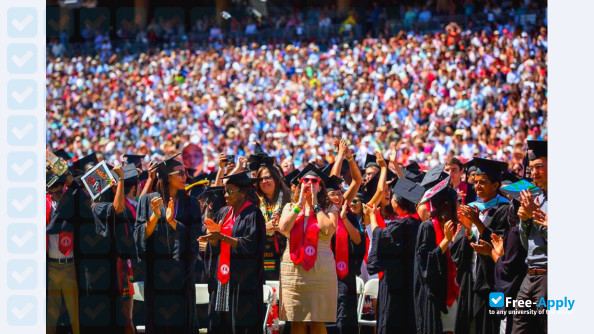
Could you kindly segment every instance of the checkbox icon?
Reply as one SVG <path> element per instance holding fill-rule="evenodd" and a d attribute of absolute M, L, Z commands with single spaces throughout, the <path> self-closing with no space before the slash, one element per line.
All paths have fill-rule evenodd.
<path fill-rule="evenodd" d="M 9 195 L 11 196 L 7 196 L 7 206 L 8 216 L 11 218 L 35 218 L 37 215 L 37 191 L 33 188 L 11 188 L 7 190 Z"/>
<path fill-rule="evenodd" d="M 505 297 L 503 293 L 499 292 L 491 292 L 489 296 L 489 305 L 492 307 L 500 307 L 504 306 L 505 302 Z"/>
<path fill-rule="evenodd" d="M 37 250 L 37 230 L 34 224 L 23 223 L 23 224 L 14 223 L 7 226 L 7 248 L 9 253 L 14 254 L 34 254 Z"/>
<path fill-rule="evenodd" d="M 37 284 L 37 262 L 34 260 L 26 260 L 20 259 L 18 260 L 12 260 L 8 262 L 7 269 L 7 283 L 9 289 L 16 290 L 32 290 L 36 288 Z"/>
<path fill-rule="evenodd" d="M 37 177 L 37 154 L 34 152 L 10 152 L 7 156 L 7 165 L 8 177 L 9 181 L 14 182 L 32 182 L 36 181 Z"/>
<path fill-rule="evenodd" d="M 7 141 L 9 145 L 14 146 L 34 146 L 37 142 L 37 120 L 35 116 L 10 116 L 7 120 Z"/>
<path fill-rule="evenodd" d="M 9 8 L 7 14 L 7 28 L 8 36 L 14 38 L 34 38 L 37 34 L 37 12 L 35 8 L 21 7 L 16 7 L 14 8 Z"/>
<path fill-rule="evenodd" d="M 29 43 L 27 44 L 12 44 L 8 45 L 7 52 L 7 64 L 8 72 L 12 74 L 34 74 L 37 70 L 37 45 Z"/>
<path fill-rule="evenodd" d="M 32 110 L 36 108 L 37 104 L 37 83 L 33 80 L 10 80 L 7 86 L 8 92 L 8 108 L 14 110 Z"/>
<path fill-rule="evenodd" d="M 7 301 L 7 321 L 9 325 L 14 326 L 35 326 L 37 323 L 37 298 L 34 296 L 10 296 Z"/>

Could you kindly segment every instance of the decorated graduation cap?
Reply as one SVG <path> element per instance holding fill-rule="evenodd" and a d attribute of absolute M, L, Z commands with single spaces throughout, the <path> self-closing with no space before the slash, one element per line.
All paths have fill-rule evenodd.
<path fill-rule="evenodd" d="M 50 188 L 54 185 L 58 183 L 64 183 L 69 172 L 69 168 L 65 160 L 48 150 L 47 149 L 46 160 L 46 188 Z"/>
<path fill-rule="evenodd" d="M 434 208 L 447 201 L 458 201 L 458 195 L 455 189 L 449 186 L 450 179 L 449 174 L 447 177 L 439 182 L 431 188 L 425 192 L 420 202 L 423 203 L 431 200 L 431 203 Z"/>
<path fill-rule="evenodd" d="M 426 173 L 421 182 L 420 185 L 426 188 L 426 189 L 431 188 L 442 180 L 448 177 L 449 176 L 448 174 L 444 172 L 445 164 L 441 164 L 433 168 Z"/>
<path fill-rule="evenodd" d="M 328 178 L 328 182 L 326 184 L 326 189 L 332 191 L 340 190 L 340 191 L 344 190 L 342 188 L 343 180 L 341 177 L 335 176 L 333 175 Z"/>
<path fill-rule="evenodd" d="M 407 179 L 399 179 L 393 188 L 393 192 L 394 194 L 407 200 L 414 204 L 418 204 L 423 196 L 425 189 L 416 183 L 411 181 Z"/>
<path fill-rule="evenodd" d="M 137 167 L 141 167 L 142 163 L 143 158 L 144 160 L 145 155 L 137 155 L 131 154 L 127 154 L 123 156 L 126 160 L 128 164 L 133 164 Z"/>
<path fill-rule="evenodd" d="M 242 172 L 230 175 L 223 177 L 223 179 L 227 179 L 226 184 L 230 185 L 243 186 L 247 186 L 251 185 L 259 180 L 258 178 L 252 178 L 248 175 L 252 171 L 244 171 Z"/>
<path fill-rule="evenodd" d="M 525 180 L 521 180 L 519 181 L 505 186 L 500 189 L 502 193 L 508 195 L 514 199 L 519 201 L 520 197 L 520 193 L 523 191 L 528 191 L 535 197 L 541 194 L 542 190 L 533 184 Z"/>
<path fill-rule="evenodd" d="M 284 177 L 284 181 L 286 185 L 290 187 L 292 183 L 293 184 L 298 185 L 298 179 L 296 183 L 294 183 L 296 177 L 300 172 L 300 170 L 296 169 L 291 172 L 286 174 Z"/>
<path fill-rule="evenodd" d="M 57 157 L 61 158 L 65 161 L 67 162 L 72 159 L 72 158 L 69 153 L 67 153 L 64 149 L 60 149 L 53 152 Z"/>
<path fill-rule="evenodd" d="M 137 183 L 138 182 L 139 174 L 134 164 L 126 164 L 128 165 L 124 165 L 122 169 L 124 174 L 124 183 L 133 185 Z"/>
<path fill-rule="evenodd" d="M 312 175 L 317 177 L 321 179 L 321 180 L 325 185 L 328 183 L 329 179 L 326 175 L 325 173 L 324 173 L 312 163 L 308 163 L 305 167 L 296 177 L 296 178 L 299 183 L 304 176 Z"/>
<path fill-rule="evenodd" d="M 480 158 L 475 158 L 467 164 L 471 165 L 476 167 L 476 172 L 475 170 L 476 175 L 486 175 L 495 181 L 500 181 L 503 173 L 507 171 L 507 163 L 498 161 Z"/>
<path fill-rule="evenodd" d="M 532 151 L 531 152 L 529 156 L 530 161 L 540 158 L 545 157 L 547 157 L 547 141 L 528 141 L 528 149 Z"/>
<path fill-rule="evenodd" d="M 72 166 L 71 171 L 74 176 L 79 176 L 85 174 L 86 171 L 94 166 L 98 163 L 98 160 L 96 155 L 94 151 L 93 153 L 90 154 L 73 162 Z"/>

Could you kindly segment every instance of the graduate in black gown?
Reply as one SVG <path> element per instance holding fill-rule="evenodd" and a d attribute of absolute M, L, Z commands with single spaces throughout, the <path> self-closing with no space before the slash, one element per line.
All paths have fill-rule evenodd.
<path fill-rule="evenodd" d="M 429 190 L 423 198 L 422 202 L 429 201 L 433 210 L 430 213 L 431 218 L 422 223 L 419 229 L 417 238 L 415 266 L 415 311 L 417 323 L 417 333 L 441 333 L 445 331 L 442 325 L 442 313 L 448 314 L 448 307 L 452 307 L 459 295 L 459 288 L 456 282 L 456 269 L 450 254 L 450 245 L 457 231 L 457 209 L 458 195 L 457 191 L 449 187 L 449 178 L 444 180 Z"/>
<path fill-rule="evenodd" d="M 139 199 L 134 236 L 139 255 L 143 258 L 146 266 L 145 290 L 145 299 L 147 312 L 146 333 L 197 333 L 195 295 L 195 266 L 201 266 L 202 260 L 199 256 L 199 247 L 197 239 L 202 233 L 202 225 L 200 209 L 197 198 L 188 196 L 184 191 L 187 173 L 182 163 L 173 156 L 157 166 L 157 192 L 144 195 Z"/>
<path fill-rule="evenodd" d="M 392 205 L 397 217 L 383 229 L 378 226 L 376 215 L 369 206 L 365 206 L 366 215 L 369 215 L 371 228 L 373 232 L 373 242 L 368 260 L 367 267 L 370 274 L 384 272 L 383 279 L 380 278 L 377 306 L 378 315 L 377 324 L 377 333 L 416 333 L 416 322 L 414 308 L 414 295 L 413 291 L 414 279 L 414 265 L 417 234 L 421 221 L 416 213 L 416 206 L 426 189 L 413 182 L 401 177 L 396 183 L 393 190 L 394 194 L 391 200 Z"/>
<path fill-rule="evenodd" d="M 258 206 L 258 200 L 253 185 L 256 180 L 249 177 L 246 172 L 230 175 L 225 185 L 225 198 L 227 205 L 220 210 L 211 220 L 205 220 L 205 226 L 209 232 L 200 238 L 200 242 L 208 242 L 206 253 L 207 265 L 209 269 L 209 290 L 210 294 L 209 317 L 209 333 L 259 333 L 263 332 L 264 312 L 263 295 L 264 273 L 263 266 L 265 231 L 264 218 Z"/>
<path fill-rule="evenodd" d="M 136 203 L 135 196 L 137 188 L 138 173 L 135 166 L 131 164 L 123 167 L 118 165 L 111 171 L 119 177 L 117 185 L 108 191 L 113 190 L 114 196 L 105 196 L 107 200 L 113 197 L 113 200 L 93 203 L 92 208 L 100 223 L 100 234 L 109 239 L 110 249 L 110 256 L 109 261 L 111 265 L 110 269 L 114 290 L 117 289 L 117 297 L 111 301 L 112 312 L 111 316 L 116 322 L 116 327 L 112 328 L 118 333 L 134 333 L 135 329 L 132 321 L 133 293 L 133 286 L 131 280 L 133 276 L 131 259 L 136 256 L 136 250 L 134 246 L 133 232 L 136 219 Z M 108 192 L 104 195 L 111 194 Z"/>
<path fill-rule="evenodd" d="M 357 193 L 362 182 L 362 176 L 358 167 L 347 144 L 347 139 L 340 140 L 336 163 L 330 166 L 329 181 L 326 185 L 329 198 L 336 207 L 341 209 L 336 233 L 331 238 L 331 248 L 335 256 L 338 280 L 337 285 L 338 291 L 337 316 L 336 323 L 326 327 L 330 333 L 358 333 L 356 276 L 361 274 L 361 266 L 365 253 L 365 238 L 357 216 L 352 212 L 350 205 L 357 205 L 353 201 L 357 197 Z M 347 160 L 352 181 L 347 189 L 343 194 L 343 179 L 338 176 L 343 169 L 343 156 Z M 342 244 L 337 247 L 337 242 Z"/>
<path fill-rule="evenodd" d="M 476 167 L 474 187 L 480 200 L 460 207 L 459 219 L 462 224 L 461 230 L 452 244 L 452 256 L 458 271 L 457 280 L 460 286 L 460 294 L 455 329 L 456 333 L 469 333 L 473 326 L 477 333 L 499 333 L 500 320 L 496 314 L 489 314 L 489 307 L 488 300 L 490 292 L 494 292 L 494 269 L 495 265 L 490 256 L 477 254 L 473 248 L 491 242 L 492 232 L 502 237 L 509 228 L 509 216 L 511 208 L 508 199 L 498 194 L 501 183 L 501 175 L 507 168 L 507 164 L 501 162 L 478 158 L 475 158 L 471 163 Z"/>

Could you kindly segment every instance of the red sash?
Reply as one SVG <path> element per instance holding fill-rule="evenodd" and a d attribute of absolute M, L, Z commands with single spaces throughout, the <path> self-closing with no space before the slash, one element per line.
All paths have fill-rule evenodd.
<path fill-rule="evenodd" d="M 462 204 L 467 204 L 466 201 L 466 197 L 468 190 L 468 185 L 466 182 L 462 181 L 461 181 L 457 189 L 458 190 L 460 190 L 463 194 L 461 200 L 462 200 Z"/>
<path fill-rule="evenodd" d="M 46 194 L 46 228 L 49 224 L 51 215 L 52 203 L 51 196 L 50 194 Z M 46 234 L 46 252 L 48 251 L 49 243 L 49 239 L 47 233 Z"/>
<path fill-rule="evenodd" d="M 319 228 L 316 217 L 313 211 L 311 209 L 305 233 L 304 232 L 304 223 L 305 219 L 303 211 L 298 215 L 290 234 L 290 256 L 295 265 L 301 264 L 306 271 L 309 271 L 315 264 L 317 256 L 317 251 L 319 232 Z"/>
<path fill-rule="evenodd" d="M 68 256 L 73 249 L 73 232 L 65 231 L 63 231 L 59 233 L 59 242 L 58 247 L 60 252 L 66 256 Z"/>
<path fill-rule="evenodd" d="M 221 242 L 220 245 L 219 264 L 217 272 L 217 278 L 223 286 L 225 284 L 230 280 L 230 244 Z M 251 202 L 246 200 L 244 204 L 236 215 L 233 212 L 233 207 L 229 210 L 225 218 L 223 225 L 221 229 L 221 234 L 225 235 L 229 237 L 231 236 L 234 224 L 237 217 L 244 209 L 252 204 Z"/>
<path fill-rule="evenodd" d="M 386 224 L 382 216 L 381 215 L 379 209 L 375 214 L 377 223 L 379 228 L 384 229 L 386 228 Z M 378 273 L 378 277 L 380 280 L 383 279 L 384 273 L 383 271 Z M 373 231 L 372 232 L 373 234 Z"/>
<path fill-rule="evenodd" d="M 135 221 L 136 219 L 136 209 L 132 203 L 131 203 L 126 199 L 124 200 L 125 204 L 126 208 L 127 208 L 132 212 L 133 218 Z M 129 235 L 129 230 L 128 232 L 127 224 L 124 224 L 125 229 L 126 233 L 126 235 Z"/>
<path fill-rule="evenodd" d="M 348 242 L 349 238 L 347 229 L 346 229 L 344 221 L 340 218 L 338 218 L 336 233 L 335 244 L 335 254 L 336 270 L 338 278 L 342 280 L 347 276 L 349 268 L 348 267 L 349 251 Z"/>
<path fill-rule="evenodd" d="M 447 264 L 447 292 L 446 303 L 448 307 L 451 307 L 458 297 L 460 293 L 460 288 L 456 281 L 456 277 L 457 273 L 456 266 L 452 260 L 451 255 L 448 248 L 445 252 Z M 439 246 L 441 242 L 445 237 L 444 233 L 440 227 L 440 223 L 433 217 L 432 220 L 436 238 L 436 245 Z"/>

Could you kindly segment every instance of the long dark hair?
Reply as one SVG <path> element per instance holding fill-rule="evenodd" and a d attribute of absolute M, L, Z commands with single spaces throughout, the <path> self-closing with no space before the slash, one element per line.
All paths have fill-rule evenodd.
<path fill-rule="evenodd" d="M 263 171 L 267 170 L 270 174 L 275 183 L 275 189 L 272 198 L 269 202 L 274 205 L 278 202 L 281 192 L 284 194 L 282 198 L 282 202 L 280 206 L 281 210 L 284 206 L 284 205 L 290 201 L 289 194 L 291 193 L 289 189 L 282 178 L 280 172 L 276 167 L 272 166 L 271 167 L 265 166 L 261 166 L 257 171 L 256 176 L 258 179 Z M 261 199 L 267 200 L 265 194 L 261 190 L 259 185 L 256 185 L 255 189 L 257 194 L 259 195 Z"/>
<path fill-rule="evenodd" d="M 256 188 L 252 185 L 249 185 L 245 186 L 238 186 L 239 190 L 242 194 L 244 194 L 245 199 L 249 201 L 256 206 L 260 206 L 260 199 L 257 194 L 256 192 Z"/>
<path fill-rule="evenodd" d="M 169 192 L 169 178 L 167 174 L 167 173 L 162 172 L 158 172 L 158 179 L 156 187 L 157 192 L 160 194 L 163 199 L 163 202 L 166 207 L 171 197 L 171 195 Z M 179 189 L 176 195 L 176 198 L 181 198 L 185 196 L 185 191 Z"/>
<path fill-rule="evenodd" d="M 432 206 L 435 202 L 440 203 L 436 206 L 433 206 L 433 209 L 430 214 L 430 218 L 435 218 L 442 223 L 444 223 L 450 220 L 457 222 L 457 203 L 458 205 L 457 193 L 453 188 L 446 189 L 447 193 L 442 195 L 440 194 L 436 195 L 436 198 L 431 202 Z"/>

